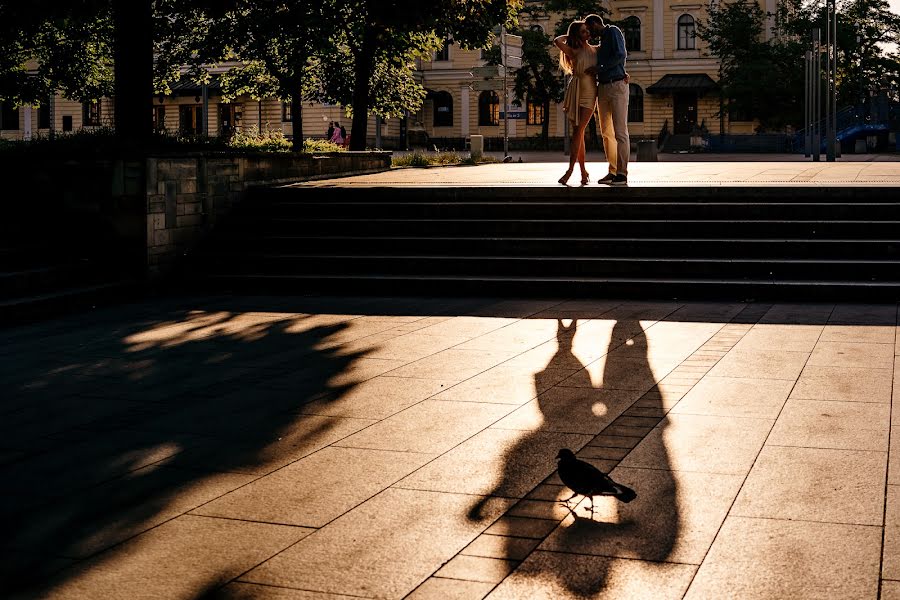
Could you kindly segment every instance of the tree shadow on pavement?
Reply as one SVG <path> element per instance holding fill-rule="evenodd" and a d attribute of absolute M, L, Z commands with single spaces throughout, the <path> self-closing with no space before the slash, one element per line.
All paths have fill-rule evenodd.
<path fill-rule="evenodd" d="M 365 426 L 369 421 L 350 423 L 345 419 L 299 415 L 299 408 L 310 400 L 347 391 L 355 384 L 346 376 L 363 353 L 342 351 L 339 335 L 348 328 L 347 319 L 285 314 L 179 311 L 167 312 L 164 318 L 124 325 L 90 324 L 68 332 L 48 329 L 46 338 L 14 337 L 2 354 L 7 359 L 0 381 L 11 393 L 0 407 L 0 470 L 5 492 L 0 499 L 0 589 L 38 595 L 65 590 L 91 569 L 115 559 L 123 543 L 256 478 L 299 459 Z M 196 590 L 226 583 L 221 573 L 209 572 Z M 70 340 L 79 337 L 75 353 L 63 353 L 61 340 Z"/>

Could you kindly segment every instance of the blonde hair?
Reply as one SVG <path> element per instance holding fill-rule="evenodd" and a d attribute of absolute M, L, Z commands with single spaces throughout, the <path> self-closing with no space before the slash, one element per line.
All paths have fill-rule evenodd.
<path fill-rule="evenodd" d="M 584 20 L 575 20 L 568 26 L 566 45 L 576 50 L 581 48 L 583 44 L 582 40 L 577 35 L 581 26 L 586 24 Z M 574 71 L 575 65 L 565 52 L 560 52 L 559 60 L 561 69 L 565 73 L 571 75 Z"/>

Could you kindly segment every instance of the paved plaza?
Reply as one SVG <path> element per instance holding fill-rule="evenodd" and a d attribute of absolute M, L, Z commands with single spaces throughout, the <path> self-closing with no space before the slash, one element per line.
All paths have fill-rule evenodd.
<path fill-rule="evenodd" d="M 765 186 L 834 187 L 848 186 L 859 187 L 900 186 L 900 155 L 854 155 L 837 162 L 813 162 L 798 154 L 749 156 L 747 160 L 735 160 L 735 154 L 727 155 L 672 155 L 660 162 L 636 162 L 629 165 L 629 187 Z M 569 165 L 560 154 L 523 154 L 526 162 L 472 166 L 396 169 L 376 174 L 297 184 L 301 186 L 332 187 L 403 187 L 423 185 L 445 187 L 563 187 L 556 182 Z M 588 188 L 603 194 L 614 194 L 617 188 L 597 184 L 597 180 L 607 173 L 607 164 L 596 157 L 586 165 L 592 178 Z M 577 167 L 569 188 L 580 187 Z"/>
<path fill-rule="evenodd" d="M 900 598 L 900 416 L 891 410 L 898 341 L 897 305 L 766 304 L 464 298 L 174 297 L 115 307 L 0 331 L 2 515 L 2 596 L 17 598 L 222 598 L 235 599 L 438 598 L 442 599 L 671 598 Z M 555 473 L 558 449 L 569 448 L 638 492 L 631 504 L 597 497 L 593 514 L 584 500 L 571 512 L 556 501 L 569 495 Z"/>

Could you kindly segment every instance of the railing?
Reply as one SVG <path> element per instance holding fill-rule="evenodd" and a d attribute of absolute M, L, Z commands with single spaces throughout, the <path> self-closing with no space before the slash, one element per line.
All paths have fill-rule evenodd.
<path fill-rule="evenodd" d="M 657 137 L 657 148 L 660 152 L 662 150 L 665 143 L 668 139 L 670 135 L 668 124 L 668 119 L 666 119 Z"/>
<path fill-rule="evenodd" d="M 890 127 L 886 115 L 882 118 L 878 114 L 873 115 L 870 107 L 865 104 L 846 106 L 838 111 L 835 117 L 836 121 L 836 138 L 838 142 L 851 139 L 862 133 L 884 131 Z M 794 148 L 798 151 L 804 151 L 806 146 L 806 136 L 809 128 L 798 130 L 793 138 Z M 818 131 L 821 141 L 821 148 L 825 150 L 827 143 L 825 133 L 827 129 L 827 122 L 824 118 L 811 128 L 813 132 Z"/>

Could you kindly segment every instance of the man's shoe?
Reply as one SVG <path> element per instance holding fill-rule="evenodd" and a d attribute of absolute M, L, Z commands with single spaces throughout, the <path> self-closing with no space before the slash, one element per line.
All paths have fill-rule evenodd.
<path fill-rule="evenodd" d="M 615 177 L 615 175 L 611 173 L 609 173 L 598 181 L 599 184 L 607 184 L 607 185 L 612 183 Z"/>
<path fill-rule="evenodd" d="M 627 175 L 617 174 L 613 178 L 610 185 L 618 186 L 623 185 L 627 185 Z"/>

